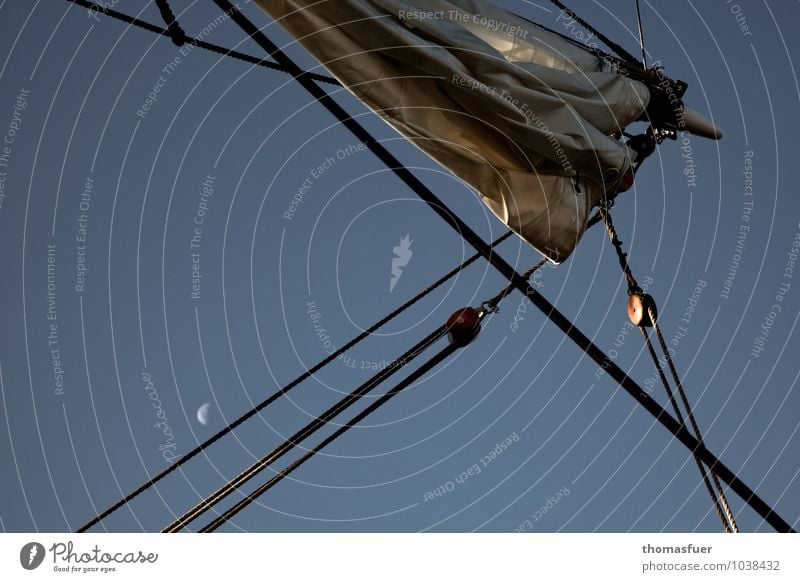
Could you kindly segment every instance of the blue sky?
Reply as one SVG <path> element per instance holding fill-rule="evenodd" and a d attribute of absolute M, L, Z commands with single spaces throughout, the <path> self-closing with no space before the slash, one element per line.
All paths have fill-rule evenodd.
<path fill-rule="evenodd" d="M 12 140 L 4 162 L 0 236 L 3 274 L 0 287 L 2 409 L 0 526 L 6 531 L 62 531 L 76 528 L 91 516 L 327 354 L 319 329 L 338 347 L 474 252 L 286 75 L 195 49 L 182 54 L 170 41 L 62 2 L 11 2 L 0 3 L 0 133 Z M 800 209 L 792 172 L 798 147 L 798 84 L 793 62 L 800 48 L 791 28 L 800 11 L 798 3 L 735 2 L 642 2 L 647 49 L 673 76 L 690 83 L 686 101 L 715 120 L 727 132 L 723 141 L 666 142 L 640 173 L 635 188 L 620 198 L 613 213 L 636 274 L 649 282 L 708 446 L 796 527 L 800 513 L 797 332 L 800 292 L 790 254 L 800 231 Z M 241 513 L 225 531 L 719 531 L 719 525 L 690 455 L 530 305 L 514 293 L 486 324 L 479 339 Z M 158 530 L 392 359 L 463 306 L 477 304 L 498 292 L 504 280 L 481 260 L 375 336 L 331 366 L 102 525 L 110 531 Z M 535 280 L 544 294 L 666 405 L 636 331 L 626 329 L 624 282 L 603 231 L 589 231 L 573 258 Z M 376 119 L 343 90 L 334 96 L 487 241 L 503 233 L 501 225 L 467 188 Z M 260 49 L 220 15 L 211 1 L 173 2 L 187 32 L 260 57 Z M 639 45 L 632 1 L 572 1 L 571 7 L 634 53 Z M 558 30 L 557 14 L 548 3 L 496 2 Z M 521 271 L 539 260 L 534 250 L 512 238 L 499 251 Z M 733 494 L 728 495 L 743 531 L 771 529 Z M 408 235 L 412 255 L 391 289 L 393 249 Z M 282 46 L 290 40 L 254 6 L 243 10 Z M 114 7 L 158 24 L 155 5 L 125 2 Z M 305 68 L 316 64 L 298 47 L 286 49 Z M 210 402 L 207 426 L 199 423 L 195 411 Z"/>

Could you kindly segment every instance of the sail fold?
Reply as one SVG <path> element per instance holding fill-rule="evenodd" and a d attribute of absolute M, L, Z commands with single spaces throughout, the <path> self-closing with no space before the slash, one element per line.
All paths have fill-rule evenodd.
<path fill-rule="evenodd" d="M 257 4 L 306 49 L 355 96 L 406 138 L 474 189 L 492 213 L 553 262 L 561 262 L 571 254 L 584 231 L 592 207 L 628 170 L 635 155 L 614 136 L 644 112 L 650 93 L 642 83 L 617 74 L 602 58 L 557 34 L 482 0 L 256 0 Z"/>

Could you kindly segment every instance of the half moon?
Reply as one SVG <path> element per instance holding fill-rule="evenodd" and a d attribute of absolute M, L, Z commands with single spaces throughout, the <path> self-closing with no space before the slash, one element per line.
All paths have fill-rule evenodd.
<path fill-rule="evenodd" d="M 201 425 L 205 426 L 208 422 L 208 418 L 210 409 L 210 403 L 204 403 L 198 408 L 196 416 Z"/>

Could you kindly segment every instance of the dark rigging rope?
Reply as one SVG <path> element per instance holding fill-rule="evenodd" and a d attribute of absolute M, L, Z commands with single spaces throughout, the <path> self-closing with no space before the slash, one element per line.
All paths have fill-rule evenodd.
<path fill-rule="evenodd" d="M 627 282 L 629 295 L 636 293 L 640 294 L 643 292 L 630 268 L 627 256 L 622 247 L 622 243 L 617 235 L 608 207 L 601 206 L 598 210 L 599 218 L 604 221 L 610 240 L 615 250 L 617 258 Z"/>
<path fill-rule="evenodd" d="M 637 59 L 620 45 L 614 42 L 558 0 L 549 0 L 564 13 L 577 22 L 587 30 L 592 33 L 607 46 L 616 52 L 618 56 L 632 65 L 638 64 Z"/>
<path fill-rule="evenodd" d="M 640 0 L 635 0 L 639 38 L 640 42 L 640 46 L 642 54 L 642 64 L 644 69 L 647 69 L 647 61 L 645 45 L 644 36 L 644 32 L 642 22 L 641 12 L 640 5 Z"/>
<path fill-rule="evenodd" d="M 685 426 L 684 419 L 676 400 L 672 389 L 667 379 L 658 356 L 649 338 L 648 333 L 644 327 L 638 326 L 641 332 L 646 346 L 667 394 L 671 405 L 679 422 Z M 727 516 L 729 512 L 724 510 L 716 493 L 709 480 L 707 472 L 701 460 L 695 455 L 695 459 L 704 484 L 710 496 L 716 512 L 722 523 L 725 533 L 729 533 L 732 531 L 730 522 Z M 698 435 L 699 441 L 699 434 L 696 430 L 694 435 Z M 721 487 L 717 490 L 721 492 Z"/>
<path fill-rule="evenodd" d="M 705 466 L 697 454 L 694 455 L 700 473 L 725 531 L 738 533 L 737 525 L 716 472 L 712 468 L 711 473 L 714 483 L 714 488 L 710 481 Z M 704 445 L 703 438 L 689 401 L 683 388 L 681 380 L 657 322 L 657 315 L 651 304 L 647 303 L 647 315 L 656 332 L 666 361 L 668 365 L 695 435 L 699 443 Z M 601 206 L 599 212 L 605 223 L 608 235 L 615 249 L 619 263 L 627 280 L 629 296 L 635 294 L 643 295 L 643 292 L 631 270 L 626 254 L 622 248 L 622 243 L 616 231 L 608 207 Z M 639 325 L 646 346 L 664 387 L 671 405 L 680 424 L 685 426 L 684 418 L 674 394 L 645 326 Z"/>
<path fill-rule="evenodd" d="M 512 284 L 508 284 L 502 291 L 492 298 L 481 305 L 489 312 L 492 313 L 497 311 L 500 302 L 508 295 L 515 290 L 515 286 Z M 543 258 L 530 269 L 522 275 L 527 281 L 534 273 L 548 262 L 548 259 Z"/>
<path fill-rule="evenodd" d="M 653 69 L 646 69 L 646 58 L 640 64 L 636 58 L 622 47 L 612 41 L 562 3 L 555 0 L 550 1 L 566 14 L 580 24 L 616 52 L 618 56 L 612 55 L 594 45 L 589 45 L 563 33 L 535 22 L 518 14 L 518 17 L 534 25 L 559 36 L 568 42 L 594 55 L 603 61 L 613 65 L 620 74 L 643 83 L 652 89 L 658 90 L 665 82 L 669 84 L 677 91 L 685 90 L 685 84 L 667 78 L 660 67 Z M 643 33 L 640 29 L 640 40 L 643 44 Z"/>
<path fill-rule="evenodd" d="M 98 4 L 89 0 L 66 0 L 72 4 L 86 8 L 93 12 L 100 13 L 139 28 L 164 36 L 169 37 L 175 42 L 173 34 L 168 28 L 163 28 L 115 10 L 105 5 Z M 210 43 L 203 40 L 183 35 L 184 43 L 245 62 L 286 73 L 285 67 L 265 59 L 260 59 L 247 54 Z M 337 80 L 331 77 L 306 71 L 301 73 L 316 81 L 337 86 L 341 86 Z"/>
<path fill-rule="evenodd" d="M 654 329 L 659 340 L 661 347 L 682 401 L 687 413 L 694 432 L 697 437 L 699 442 L 704 445 L 703 438 L 682 384 L 681 378 L 678 374 L 657 320 L 657 316 L 652 307 L 648 307 L 648 314 L 653 324 Z M 720 497 L 720 501 L 730 524 L 731 529 L 733 533 L 740 533 L 736 522 L 735 517 L 729 505 L 721 483 L 715 471 L 711 470 L 711 475 Z"/>
<path fill-rule="evenodd" d="M 167 26 L 167 31 L 174 44 L 179 47 L 184 45 L 187 40 L 187 36 L 179 24 L 169 4 L 169 0 L 155 0 L 158 8 Z"/>
<path fill-rule="evenodd" d="M 481 253 L 476 253 L 413 297 L 378 321 L 279 390 L 238 418 L 224 427 L 215 434 L 178 459 L 159 473 L 142 484 L 77 530 L 78 534 L 86 531 L 148 489 L 235 429 L 330 363 L 424 298 L 480 258 Z M 493 248 L 510 237 L 514 232 L 508 231 L 499 237 L 491 244 Z"/>

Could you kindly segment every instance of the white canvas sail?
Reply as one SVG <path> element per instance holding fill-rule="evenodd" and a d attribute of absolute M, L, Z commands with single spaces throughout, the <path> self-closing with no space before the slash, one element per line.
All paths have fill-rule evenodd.
<path fill-rule="evenodd" d="M 257 4 L 329 70 L 353 94 L 415 145 L 476 190 L 495 215 L 543 254 L 558 263 L 570 255 L 583 233 L 593 204 L 630 168 L 633 152 L 612 136 L 642 114 L 650 97 L 645 85 L 617 74 L 601 58 L 557 35 L 482 0 L 256 0 Z"/>

